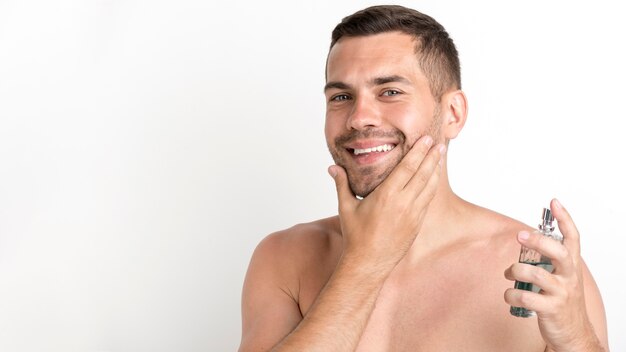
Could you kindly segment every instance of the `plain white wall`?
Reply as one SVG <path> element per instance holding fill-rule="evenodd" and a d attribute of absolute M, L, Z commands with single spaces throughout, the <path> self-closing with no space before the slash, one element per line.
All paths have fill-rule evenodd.
<path fill-rule="evenodd" d="M 322 92 L 324 65 L 331 30 L 342 17 L 375 2 L 367 1 L 119 1 L 111 0 L 36 1 L 0 0 L 0 351 L 235 351 L 240 333 L 240 290 L 250 255 L 260 239 L 274 231 L 336 213 L 334 186 L 325 169 L 331 162 L 323 139 L 324 103 Z M 466 130 L 450 146 L 449 164 L 452 187 L 466 199 L 535 225 L 542 207 L 555 195 L 570 209 L 582 233 L 583 253 L 603 294 L 607 311 L 612 350 L 626 350 L 625 290 L 621 249 L 626 245 L 621 224 L 624 208 L 624 89 L 626 56 L 622 36 L 626 28 L 617 2 L 528 1 L 517 4 L 505 2 L 400 1 L 437 18 L 453 36 L 461 55 L 464 87 L 471 104 Z"/>

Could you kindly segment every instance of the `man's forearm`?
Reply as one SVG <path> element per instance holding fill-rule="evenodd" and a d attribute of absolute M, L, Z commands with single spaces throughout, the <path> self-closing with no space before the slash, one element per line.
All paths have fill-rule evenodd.
<path fill-rule="evenodd" d="M 357 346 L 375 305 L 376 300 L 389 273 L 394 268 L 389 265 L 382 267 L 361 266 L 358 262 L 340 261 L 335 271 L 311 308 L 299 325 L 272 350 L 276 352 L 295 351 L 353 351 Z"/>
<path fill-rule="evenodd" d="M 562 351 L 569 352 L 579 351 L 582 352 L 608 352 L 608 349 L 604 348 L 595 334 L 593 336 L 589 336 L 585 341 L 578 344 L 578 347 L 568 348 Z M 561 350 L 556 349 L 552 349 L 547 347 L 545 352 L 560 352 Z"/>

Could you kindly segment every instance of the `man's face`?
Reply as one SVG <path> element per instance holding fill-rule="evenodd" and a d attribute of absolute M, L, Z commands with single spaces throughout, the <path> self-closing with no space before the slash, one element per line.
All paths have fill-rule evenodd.
<path fill-rule="evenodd" d="M 352 191 L 359 196 L 367 196 L 387 177 L 420 136 L 430 134 L 436 143 L 441 141 L 439 106 L 432 95 L 426 78 L 420 69 L 415 52 L 415 42 L 411 36 L 398 32 L 390 32 L 371 36 L 357 37 L 345 37 L 339 40 L 329 53 L 325 93 L 327 104 L 325 131 L 327 144 L 335 163 L 346 170 Z"/>

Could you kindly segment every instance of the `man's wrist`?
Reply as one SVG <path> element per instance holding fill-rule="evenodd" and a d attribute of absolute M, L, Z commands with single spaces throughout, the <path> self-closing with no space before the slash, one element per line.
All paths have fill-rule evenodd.
<path fill-rule="evenodd" d="M 549 348 L 545 351 L 550 352 L 608 352 L 608 350 L 603 347 L 593 329 L 590 326 L 590 330 L 587 333 L 580 336 L 581 337 L 572 342 L 572 344 L 563 348 L 555 348 L 553 349 Z"/>
<path fill-rule="evenodd" d="M 387 278 L 399 261 L 388 257 L 384 258 L 380 258 L 374 255 L 362 253 L 348 252 L 344 252 L 338 264 L 338 268 L 349 271 L 357 275 L 361 274 L 369 276 L 373 279 L 378 278 L 383 280 Z"/>

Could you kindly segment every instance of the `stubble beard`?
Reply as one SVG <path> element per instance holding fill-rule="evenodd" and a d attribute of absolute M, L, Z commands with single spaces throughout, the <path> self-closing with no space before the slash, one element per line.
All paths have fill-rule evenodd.
<path fill-rule="evenodd" d="M 430 135 L 434 140 L 433 146 L 440 142 L 439 139 L 442 121 L 441 121 L 439 105 L 433 115 L 433 121 L 424 134 L 417 133 L 417 138 L 408 145 L 406 135 L 398 129 L 394 129 L 385 131 L 373 128 L 369 128 L 360 131 L 353 130 L 335 139 L 332 146 L 329 143 L 328 147 L 335 164 L 343 167 L 346 171 L 350 188 L 355 196 L 366 197 L 378 187 L 392 172 L 408 152 L 415 141 L 425 134 Z M 401 152 L 392 160 L 387 161 L 386 165 L 355 167 L 347 167 L 346 154 L 338 152 L 343 149 L 345 144 L 359 139 L 372 138 L 393 138 L 399 142 L 393 150 L 400 148 Z"/>

